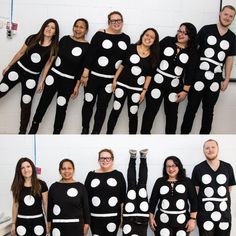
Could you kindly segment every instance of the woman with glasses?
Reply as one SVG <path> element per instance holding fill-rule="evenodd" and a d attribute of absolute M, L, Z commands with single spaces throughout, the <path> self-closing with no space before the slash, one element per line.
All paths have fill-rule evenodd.
<path fill-rule="evenodd" d="M 125 180 L 123 175 L 120 171 L 113 169 L 113 165 L 114 157 L 112 150 L 108 149 L 102 149 L 98 155 L 99 168 L 97 170 L 91 171 L 88 174 L 85 181 L 85 185 L 88 193 L 89 203 L 91 215 L 91 230 L 93 235 L 112 236 L 116 236 L 121 222 L 122 213 L 122 206 L 125 200 L 126 194 L 126 187 Z"/>
<path fill-rule="evenodd" d="M 96 103 L 96 110 L 94 118 L 94 124 L 92 134 L 99 134 L 105 119 L 107 107 L 112 95 L 112 82 L 116 71 L 124 58 L 127 47 L 130 43 L 130 39 L 129 36 L 122 32 L 123 24 L 123 17 L 121 13 L 117 11 L 113 11 L 108 16 L 108 28 L 99 31 L 92 37 L 90 48 L 84 70 L 81 78 L 81 82 L 84 86 L 84 102 L 82 110 L 82 134 L 89 134 L 89 126 L 93 111 L 94 104 Z"/>
<path fill-rule="evenodd" d="M 163 176 L 157 179 L 152 190 L 149 206 L 150 217 L 149 221 L 151 229 L 153 230 L 156 236 L 168 235 L 175 236 L 186 236 L 190 234 L 194 229 L 196 225 L 197 205 L 197 197 L 194 185 L 193 184 L 190 179 L 186 177 L 185 170 L 179 158 L 174 156 L 170 156 L 165 159 L 163 167 Z"/>
<path fill-rule="evenodd" d="M 166 37 L 160 41 L 160 63 L 156 69 L 155 74 L 151 82 L 146 95 L 146 108 L 143 115 L 141 131 L 142 134 L 150 134 L 154 120 L 164 98 L 164 107 L 166 118 L 165 134 L 175 134 L 177 125 L 179 103 L 183 101 L 186 97 L 190 88 L 196 65 L 197 59 L 197 32 L 195 26 L 190 23 L 182 23 L 179 28 L 175 37 Z"/>

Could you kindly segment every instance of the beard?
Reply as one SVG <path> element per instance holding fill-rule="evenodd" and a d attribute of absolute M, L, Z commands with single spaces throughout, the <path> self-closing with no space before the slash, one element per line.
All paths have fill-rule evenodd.
<path fill-rule="evenodd" d="M 212 161 L 216 159 L 217 159 L 218 155 L 216 153 L 214 156 L 210 155 L 212 156 L 205 155 L 207 160 Z"/>
<path fill-rule="evenodd" d="M 221 26 L 225 27 L 229 27 L 231 25 L 232 21 L 230 22 L 226 22 L 221 19 L 221 17 L 219 17 L 219 22 Z"/>

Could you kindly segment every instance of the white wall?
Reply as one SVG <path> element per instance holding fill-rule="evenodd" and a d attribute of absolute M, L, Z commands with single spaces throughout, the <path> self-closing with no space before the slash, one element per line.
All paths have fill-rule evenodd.
<path fill-rule="evenodd" d="M 156 178 L 161 176 L 163 162 L 166 157 L 170 155 L 175 155 L 181 159 L 187 171 L 187 175 L 190 176 L 193 168 L 196 164 L 204 160 L 204 156 L 202 152 L 202 148 L 203 142 L 210 138 L 214 138 L 219 142 L 220 150 L 220 159 L 230 163 L 236 171 L 236 161 L 235 157 L 236 149 L 236 135 L 217 135 L 213 136 L 197 135 L 187 136 L 163 135 L 143 136 L 121 135 L 111 136 L 107 135 L 93 136 L 67 135 L 60 136 L 44 135 L 32 136 L 2 135 L 0 138 L 0 169 L 1 173 L 0 184 L 1 188 L 0 197 L 0 210 L 10 214 L 11 202 L 10 186 L 13 179 L 14 171 L 16 163 L 20 157 L 26 156 L 31 158 L 35 161 L 37 166 L 42 168 L 41 178 L 46 181 L 49 185 L 60 178 L 58 172 L 58 165 L 61 159 L 67 157 L 73 160 L 76 166 L 76 172 L 75 179 L 84 182 L 86 176 L 89 171 L 98 168 L 97 157 L 97 152 L 103 148 L 110 148 L 114 151 L 115 157 L 115 168 L 122 171 L 125 177 L 129 159 L 128 151 L 130 148 L 139 150 L 145 148 L 149 148 L 148 159 L 148 189 L 149 195 Z M 234 188 L 232 194 L 232 205 L 233 227 L 231 235 L 236 235 L 236 189 Z M 191 235 L 197 236 L 197 230 Z M 148 235 L 152 235 L 150 230 Z"/>
<path fill-rule="evenodd" d="M 148 27 L 154 27 L 158 30 L 161 39 L 167 35 L 174 35 L 180 23 L 189 21 L 196 25 L 199 30 L 203 25 L 217 22 L 220 5 L 220 0 L 209 1 L 203 0 L 146 0 L 145 2 L 140 0 L 122 0 L 118 1 L 104 0 L 72 0 L 68 1 L 64 0 L 53 0 L 49 1 L 45 0 L 15 0 L 13 21 L 18 23 L 18 33 L 11 39 L 6 39 L 6 30 L 0 27 L 0 50 L 1 54 L 0 63 L 0 72 L 6 66 L 23 43 L 25 39 L 28 35 L 37 31 L 46 18 L 53 17 L 57 19 L 60 25 L 61 36 L 71 33 L 72 24 L 77 17 L 84 17 L 88 19 L 90 24 L 90 29 L 87 37 L 89 41 L 92 36 L 98 29 L 106 27 L 107 18 L 107 14 L 114 10 L 120 10 L 124 15 L 125 22 L 124 31 L 131 36 L 132 42 L 136 41 L 143 30 Z M 212 133 L 218 134 L 231 133 L 236 133 L 236 128 L 233 121 L 236 110 L 234 95 L 236 85 L 231 83 L 229 89 L 221 96 L 216 108 Z M 20 85 L 18 85 L 3 98 L 0 100 L 0 134 L 18 134 L 20 110 Z M 81 88 L 79 98 L 70 102 L 64 127 L 62 133 L 67 134 L 76 134 L 81 132 L 81 109 L 83 102 L 83 89 Z M 39 130 L 40 134 L 51 134 L 53 129 L 54 116 L 55 112 L 55 98 L 45 116 Z M 115 133 L 120 134 L 128 134 L 127 113 L 127 108 L 124 107 L 117 126 Z M 161 107 L 155 122 L 153 130 L 153 134 L 163 134 L 165 123 L 163 108 Z M 6 19 L 10 17 L 10 0 L 0 0 L 0 23 L 6 23 Z M 187 101 L 180 105 L 179 116 L 178 133 Z M 200 124 L 200 110 L 193 128 L 193 133 L 198 133 Z M 32 111 L 33 116 L 41 94 L 37 94 L 33 102 Z M 143 103 L 140 109 L 139 118 L 141 118 L 144 107 Z M 108 109 L 108 115 L 112 107 L 112 101 Z M 105 124 L 101 132 L 106 133 Z"/>

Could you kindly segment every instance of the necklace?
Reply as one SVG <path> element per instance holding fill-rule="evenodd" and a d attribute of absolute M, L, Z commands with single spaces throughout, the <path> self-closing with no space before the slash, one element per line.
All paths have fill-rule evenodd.
<path fill-rule="evenodd" d="M 140 52 L 142 56 L 146 56 L 150 53 L 150 49 L 149 48 L 147 49 L 146 50 L 141 47 L 141 44 L 139 47 L 139 52 Z"/>

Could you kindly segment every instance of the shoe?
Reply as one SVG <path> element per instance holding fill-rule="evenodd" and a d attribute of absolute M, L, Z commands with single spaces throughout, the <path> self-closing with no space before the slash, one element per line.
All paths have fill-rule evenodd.
<path fill-rule="evenodd" d="M 89 128 L 83 128 L 81 134 L 89 134 Z"/>
<path fill-rule="evenodd" d="M 132 158 L 136 158 L 137 151 L 138 150 L 132 149 L 129 150 L 130 156 Z"/>
<path fill-rule="evenodd" d="M 140 151 L 140 157 L 142 158 L 146 158 L 148 151 L 148 149 L 143 149 L 141 150 Z"/>

